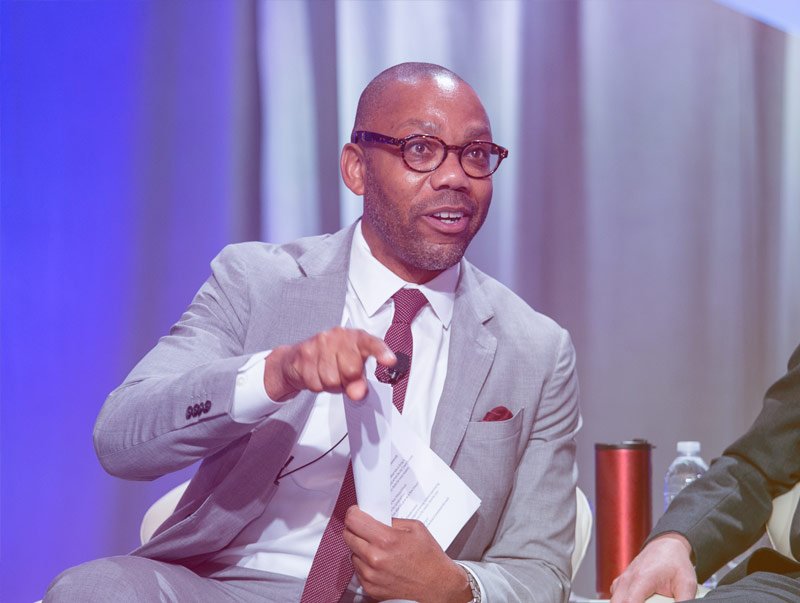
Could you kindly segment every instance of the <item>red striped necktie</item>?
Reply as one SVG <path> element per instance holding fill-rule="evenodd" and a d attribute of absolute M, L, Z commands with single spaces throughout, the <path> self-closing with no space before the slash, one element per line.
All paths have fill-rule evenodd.
<path fill-rule="evenodd" d="M 313 561 L 300 603 L 335 603 L 340 599 L 352 577 L 354 569 L 350 560 L 350 551 L 342 537 L 345 513 L 350 506 L 357 503 L 352 467 L 352 463 L 349 463 L 336 504 Z M 417 289 L 408 289 L 402 288 L 392 296 L 395 308 L 394 317 L 385 337 L 385 342 L 395 354 L 401 353 L 406 355 L 409 361 L 407 370 L 396 379 L 391 379 L 389 368 L 378 364 L 376 371 L 378 379 L 385 382 L 393 381 L 393 404 L 402 412 L 411 366 L 411 360 L 413 352 L 413 340 L 410 325 L 412 320 L 427 301 L 423 293 Z"/>

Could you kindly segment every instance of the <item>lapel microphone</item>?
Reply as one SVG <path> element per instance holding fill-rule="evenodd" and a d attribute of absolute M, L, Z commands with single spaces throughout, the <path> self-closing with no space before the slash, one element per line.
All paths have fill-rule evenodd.
<path fill-rule="evenodd" d="M 395 352 L 397 360 L 396 364 L 392 367 L 387 367 L 387 370 L 385 374 L 381 371 L 378 376 L 378 380 L 383 383 L 387 383 L 393 385 L 397 383 L 409 370 L 410 362 L 408 355 L 402 352 Z"/>
<path fill-rule="evenodd" d="M 408 372 L 410 365 L 410 359 L 408 355 L 402 352 L 395 352 L 397 361 L 394 367 L 386 367 L 386 373 L 379 371 L 377 377 L 380 382 L 394 385 Z M 303 465 L 285 473 L 283 472 L 289 464 L 294 460 L 294 456 L 290 456 L 274 480 L 274 484 L 278 486 L 281 479 L 287 476 L 313 464 L 321 459 L 332 451 L 343 441 L 347 434 L 347 433 L 331 448 L 315 459 Z"/>

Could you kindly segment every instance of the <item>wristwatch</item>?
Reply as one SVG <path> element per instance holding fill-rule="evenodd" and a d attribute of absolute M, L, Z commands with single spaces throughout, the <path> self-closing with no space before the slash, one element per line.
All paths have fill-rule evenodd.
<path fill-rule="evenodd" d="M 465 567 L 469 583 L 470 588 L 472 593 L 472 600 L 468 603 L 481 603 L 482 598 L 481 593 L 480 587 L 474 575 Z"/>

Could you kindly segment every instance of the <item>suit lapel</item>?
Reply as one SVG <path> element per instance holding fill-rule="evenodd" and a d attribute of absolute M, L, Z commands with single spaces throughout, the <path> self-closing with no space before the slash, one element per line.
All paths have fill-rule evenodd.
<path fill-rule="evenodd" d="M 290 283 L 284 288 L 281 298 L 281 307 L 283 313 L 276 329 L 280 341 L 295 343 L 306 339 L 316 334 L 340 325 L 346 292 L 347 273 L 339 274 L 331 274 L 314 277 L 301 277 Z"/>
<path fill-rule="evenodd" d="M 451 464 L 462 441 L 479 393 L 494 360 L 497 342 L 485 324 L 493 317 L 493 309 L 482 292 L 469 263 L 462 259 L 461 277 L 456 291 L 447 372 L 442 394 L 438 407 L 431 434 L 431 447 L 446 463 Z"/>
<path fill-rule="evenodd" d="M 474 268 L 466 260 L 462 260 L 461 275 L 456 292 L 447 373 L 431 434 L 431 447 L 446 463 L 451 464 L 464 436 L 480 391 L 494 360 L 497 342 L 486 325 L 495 313 L 477 280 Z M 303 275 L 287 283 L 281 294 L 282 320 L 273 326 L 280 342 L 296 342 L 339 324 L 345 301 L 351 242 L 355 226 L 329 236 L 307 250 L 297 260 Z M 310 402 L 304 411 L 310 411 Z"/>
<path fill-rule="evenodd" d="M 272 335 L 276 336 L 275 341 L 286 343 L 296 343 L 340 324 L 346 296 L 351 243 L 354 230 L 353 226 L 323 239 L 308 249 L 296 259 L 302 275 L 287 282 L 283 287 L 280 304 L 280 317 L 275 325 Z"/>
<path fill-rule="evenodd" d="M 431 447 L 446 463 L 451 464 L 463 438 L 479 393 L 494 360 L 497 342 L 485 324 L 494 316 L 494 310 L 480 287 L 473 267 L 466 260 L 462 260 L 461 275 L 456 291 L 447 374 L 431 433 Z M 329 236 L 309 249 L 298 258 L 298 264 L 305 275 L 289 282 L 282 292 L 281 306 L 285 313 L 280 324 L 275 326 L 281 341 L 296 342 L 339 324 L 346 294 L 351 243 L 355 226 Z"/>
<path fill-rule="evenodd" d="M 289 281 L 284 285 L 281 295 L 281 316 L 274 328 L 275 342 L 296 343 L 340 324 L 346 296 L 351 243 L 355 225 L 320 240 L 298 257 L 297 262 L 303 275 Z M 294 418 L 288 421 L 293 424 L 304 426 L 317 395 L 310 392 L 301 392 L 293 405 L 300 408 L 294 412 Z M 293 440 L 286 453 L 295 445 Z M 267 441 L 265 451 L 271 446 Z M 299 434 L 299 430 L 294 437 L 295 442 Z"/>

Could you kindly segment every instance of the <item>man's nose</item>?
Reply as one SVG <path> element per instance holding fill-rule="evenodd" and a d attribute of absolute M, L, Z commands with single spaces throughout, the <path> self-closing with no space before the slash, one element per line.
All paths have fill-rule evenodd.
<path fill-rule="evenodd" d="M 435 170 L 431 173 L 431 183 L 434 189 L 447 188 L 458 190 L 467 190 L 470 186 L 470 179 L 465 172 L 459 161 L 459 149 L 447 149 L 445 158 L 442 164 Z"/>

